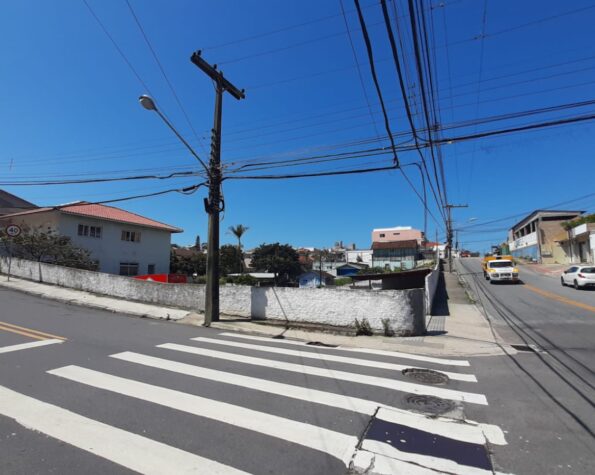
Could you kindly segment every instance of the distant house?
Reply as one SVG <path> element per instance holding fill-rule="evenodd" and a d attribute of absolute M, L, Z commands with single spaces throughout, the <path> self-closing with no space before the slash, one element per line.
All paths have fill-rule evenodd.
<path fill-rule="evenodd" d="M 321 286 L 333 285 L 334 281 L 334 276 L 326 272 L 313 270 L 302 274 L 298 278 L 300 288 L 315 288 Z"/>
<path fill-rule="evenodd" d="M 388 242 L 373 242 L 372 246 L 373 254 L 373 267 L 380 267 L 393 270 L 407 270 L 415 268 L 419 253 L 419 245 L 416 239 L 409 240 Z"/>
<path fill-rule="evenodd" d="M 37 206 L 29 202 L 7 192 L 0 189 L 0 216 L 16 213 L 33 209 L 37 208 Z"/>
<path fill-rule="evenodd" d="M 37 208 L 0 216 L 0 224 L 5 225 L 9 223 L 20 225 L 24 227 L 52 230 L 61 235 L 69 237 L 74 245 L 87 250 L 91 253 L 91 257 L 97 261 L 101 272 L 131 276 L 146 274 L 169 274 L 171 233 L 180 233 L 184 230 L 114 207 L 83 202 L 78 202 L 72 204 L 50 207 Z"/>
<path fill-rule="evenodd" d="M 354 275 L 370 267 L 366 264 L 352 263 L 344 263 L 336 266 L 336 272 L 338 277 L 349 276 Z"/>
<path fill-rule="evenodd" d="M 352 263 L 357 263 L 366 264 L 371 267 L 372 263 L 372 257 L 373 253 L 372 249 L 351 249 L 346 251 L 346 258 L 347 262 Z"/>

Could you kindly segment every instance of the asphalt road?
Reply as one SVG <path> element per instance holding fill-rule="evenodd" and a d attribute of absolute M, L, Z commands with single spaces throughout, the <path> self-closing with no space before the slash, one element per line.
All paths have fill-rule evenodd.
<path fill-rule="evenodd" d="M 460 423 L 467 413 L 477 422 L 488 423 L 493 409 L 485 382 L 475 382 L 475 361 L 434 359 L 426 362 L 411 356 L 314 347 L 284 340 L 255 340 L 217 330 L 131 317 L 49 301 L 0 288 L 0 473 L 5 474 L 191 473 L 210 474 L 345 474 L 353 453 L 375 456 L 376 469 L 384 468 L 386 473 L 436 474 L 436 469 L 450 473 L 489 474 L 495 466 L 507 466 L 507 460 L 493 460 L 486 445 L 506 443 L 499 427 Z M 445 384 L 426 384 L 401 373 L 408 367 L 426 367 L 451 377 Z M 451 411 L 446 414 L 459 422 L 424 417 L 431 408 Z"/>
<path fill-rule="evenodd" d="M 460 259 L 457 263 L 458 269 L 504 344 L 518 345 L 535 351 L 523 351 L 511 356 L 474 360 L 478 375 L 491 374 L 486 380 L 492 410 L 490 414 L 491 422 L 498 424 L 513 435 L 508 446 L 495 448 L 495 460 L 507 460 L 506 468 L 516 473 L 539 474 L 543 473 L 590 474 L 595 472 L 595 291 L 589 290 L 583 291 L 561 286 L 558 278 L 537 274 L 528 266 L 521 267 L 521 285 L 491 284 L 483 279 L 479 259 Z"/>

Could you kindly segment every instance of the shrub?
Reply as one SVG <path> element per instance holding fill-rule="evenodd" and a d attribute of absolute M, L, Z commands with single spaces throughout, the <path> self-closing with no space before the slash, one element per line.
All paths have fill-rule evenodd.
<path fill-rule="evenodd" d="M 336 278 L 334 282 L 335 285 L 338 286 L 342 286 L 347 285 L 352 283 L 354 281 L 349 277 L 344 277 L 340 278 Z"/>
<path fill-rule="evenodd" d="M 356 317 L 355 322 L 356 336 L 362 335 L 369 336 L 373 335 L 373 331 L 367 319 L 365 318 L 361 320 L 361 323 Z"/>
<path fill-rule="evenodd" d="M 242 274 L 244 275 L 234 276 L 233 277 L 229 276 L 227 277 L 227 281 L 230 283 L 238 285 L 243 285 L 254 286 L 256 285 L 258 281 L 253 277 L 247 274 Z"/>
<path fill-rule="evenodd" d="M 381 320 L 383 327 L 384 335 L 388 337 L 393 337 L 395 336 L 395 332 L 391 327 L 390 320 L 387 318 Z"/>

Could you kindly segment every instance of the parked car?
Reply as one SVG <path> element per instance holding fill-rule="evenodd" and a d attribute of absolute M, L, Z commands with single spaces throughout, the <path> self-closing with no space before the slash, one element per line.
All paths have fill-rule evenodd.
<path fill-rule="evenodd" d="M 575 265 L 566 270 L 561 277 L 561 282 L 562 286 L 571 285 L 576 289 L 582 289 L 588 287 L 595 287 L 595 266 L 591 265 Z"/>

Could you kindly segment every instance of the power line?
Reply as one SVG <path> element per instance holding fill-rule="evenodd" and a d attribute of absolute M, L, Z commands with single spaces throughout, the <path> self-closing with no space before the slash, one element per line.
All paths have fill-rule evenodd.
<path fill-rule="evenodd" d="M 177 104 L 184 116 L 187 123 L 196 139 L 203 150 L 204 153 L 208 155 L 208 152 L 205 147 L 195 129 L 193 126 L 188 114 L 173 86 L 166 72 L 143 27 L 129 0 L 125 1 L 135 22 L 140 31 L 142 36 L 152 55 Z"/>
<path fill-rule="evenodd" d="M 394 163 L 398 166 L 399 161 L 395 149 L 395 145 L 390 127 L 390 125 L 384 101 L 376 73 L 372 48 L 370 40 L 365 22 L 360 5 L 359 0 L 354 0 L 358 15 L 360 25 L 366 48 L 370 70 L 384 117 L 384 126 L 393 150 L 394 159 Z"/>
<path fill-rule="evenodd" d="M 97 15 L 89 4 L 87 0 L 83 0 L 83 2 L 86 6 L 91 14 L 110 41 L 136 78 L 145 89 L 148 93 L 155 97 L 152 93 L 150 89 L 139 74 L 123 51 L 119 46 L 113 37 L 109 32 L 103 23 Z"/>
<path fill-rule="evenodd" d="M 343 1 L 344 0 L 340 0 L 339 3 L 346 29 L 354 60 L 356 67 L 359 80 L 360 84 L 368 109 L 373 125 L 375 131 L 377 136 L 380 136 L 377 127 L 373 112 L 370 103 L 364 82 L 356 51 L 350 31 L 349 25 L 344 8 Z"/>
<path fill-rule="evenodd" d="M 157 175 L 142 175 L 113 178 L 98 178 L 74 180 L 22 181 L 18 181 L 0 182 L 0 186 L 42 186 L 61 185 L 82 184 L 86 184 L 110 182 L 127 181 L 153 179 L 161 180 L 172 179 L 181 177 L 196 176 L 203 176 L 203 173 L 193 172 L 175 172 L 168 175 L 161 176 Z"/>

